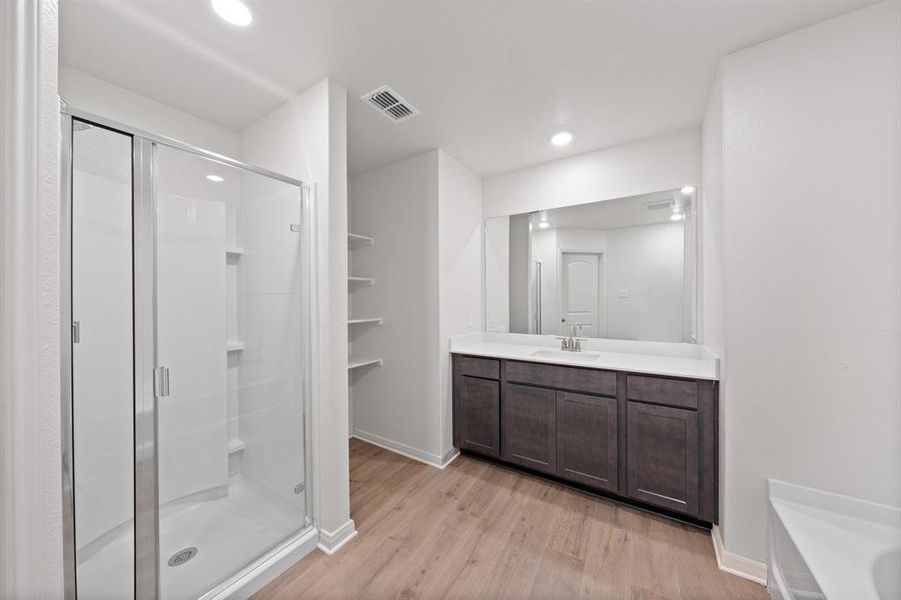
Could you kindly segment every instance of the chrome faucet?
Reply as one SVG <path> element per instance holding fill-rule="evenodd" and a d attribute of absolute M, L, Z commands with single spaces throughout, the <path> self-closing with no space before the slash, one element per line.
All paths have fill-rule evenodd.
<path fill-rule="evenodd" d="M 561 340 L 561 350 L 565 351 L 578 352 L 582 352 L 582 343 L 588 339 L 577 336 L 577 330 L 579 335 L 585 325 L 580 323 L 568 325 L 570 332 L 568 337 L 557 337 L 556 339 Z"/>

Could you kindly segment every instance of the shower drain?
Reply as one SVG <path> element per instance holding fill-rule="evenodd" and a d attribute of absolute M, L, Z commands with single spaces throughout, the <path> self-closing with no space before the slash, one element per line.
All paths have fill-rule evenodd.
<path fill-rule="evenodd" d="M 170 557 L 167 564 L 171 567 L 179 566 L 189 561 L 197 554 L 198 550 L 196 547 L 188 547 L 177 552 Z"/>

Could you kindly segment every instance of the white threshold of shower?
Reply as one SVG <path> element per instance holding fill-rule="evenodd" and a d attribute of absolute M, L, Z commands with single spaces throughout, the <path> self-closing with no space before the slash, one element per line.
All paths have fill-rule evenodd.
<path fill-rule="evenodd" d="M 311 525 L 278 547 L 263 556 L 233 577 L 202 596 L 199 600 L 247 600 L 253 595 L 289 569 L 289 568 L 316 549 L 319 542 L 319 532 L 317 528 Z"/>

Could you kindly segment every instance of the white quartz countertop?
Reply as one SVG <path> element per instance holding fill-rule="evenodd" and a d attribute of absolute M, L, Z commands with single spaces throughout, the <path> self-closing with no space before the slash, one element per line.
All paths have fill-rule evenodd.
<path fill-rule="evenodd" d="M 554 343 L 552 337 L 515 334 L 499 334 L 485 333 L 451 338 L 451 353 L 533 362 L 651 374 L 697 379 L 718 380 L 718 359 L 701 347 L 688 344 L 674 344 L 627 342 L 608 340 L 589 341 L 581 353 L 559 351 L 559 342 Z"/>

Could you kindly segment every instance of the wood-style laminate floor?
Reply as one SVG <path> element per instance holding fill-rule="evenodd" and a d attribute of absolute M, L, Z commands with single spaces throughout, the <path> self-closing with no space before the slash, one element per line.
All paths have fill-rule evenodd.
<path fill-rule="evenodd" d="M 585 598 L 645 600 L 672 599 L 699 600 L 767 600 L 764 587 L 717 570 L 710 536 L 703 531 L 567 488 L 558 484 L 466 456 L 459 457 L 442 471 L 354 439 L 350 442 L 351 512 L 359 533 L 331 558 L 315 551 L 255 595 L 254 600 L 333 599 L 356 598 L 375 600 L 390 598 L 568 599 Z"/>

